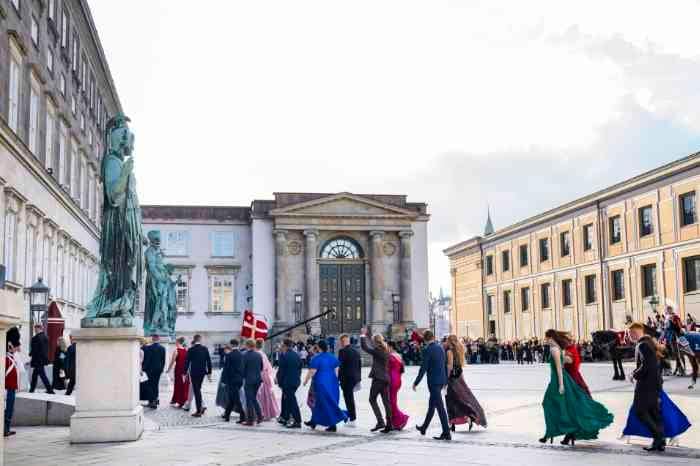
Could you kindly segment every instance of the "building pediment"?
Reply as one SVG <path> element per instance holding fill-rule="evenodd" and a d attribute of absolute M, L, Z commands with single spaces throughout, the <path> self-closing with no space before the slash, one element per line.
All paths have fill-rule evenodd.
<path fill-rule="evenodd" d="M 290 205 L 272 210 L 269 214 L 274 217 L 351 217 L 374 218 L 414 218 L 418 216 L 417 212 L 401 208 L 361 196 L 345 193 L 340 193 L 305 202 Z"/>

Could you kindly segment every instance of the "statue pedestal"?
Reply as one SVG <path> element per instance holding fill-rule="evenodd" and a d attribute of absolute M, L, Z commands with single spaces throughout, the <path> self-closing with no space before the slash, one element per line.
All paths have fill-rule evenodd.
<path fill-rule="evenodd" d="M 71 334 L 77 343 L 76 351 L 77 363 L 76 407 L 75 414 L 71 417 L 70 434 L 70 443 L 92 443 L 134 441 L 140 438 L 144 429 L 143 409 L 139 401 L 140 353 L 140 339 L 143 335 L 142 330 L 134 327 L 116 328 L 107 326 L 100 328 L 83 328 Z"/>

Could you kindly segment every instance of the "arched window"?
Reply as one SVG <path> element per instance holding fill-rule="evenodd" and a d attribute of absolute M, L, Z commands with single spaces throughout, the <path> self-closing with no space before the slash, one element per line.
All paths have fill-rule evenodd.
<path fill-rule="evenodd" d="M 337 238 L 329 241 L 325 244 L 321 252 L 321 259 L 333 259 L 350 260 L 362 258 L 362 252 L 360 246 L 353 240 L 349 238 Z"/>

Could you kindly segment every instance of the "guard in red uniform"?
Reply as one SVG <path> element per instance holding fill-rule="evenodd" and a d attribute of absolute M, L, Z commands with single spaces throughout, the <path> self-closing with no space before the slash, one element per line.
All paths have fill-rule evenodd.
<path fill-rule="evenodd" d="M 8 342 L 5 363 L 5 389 L 6 389 L 4 421 L 4 437 L 8 437 L 15 434 L 16 432 L 10 430 L 10 427 L 14 409 L 16 391 L 18 390 L 19 374 L 14 356 L 14 352 L 15 348 L 12 343 Z"/>

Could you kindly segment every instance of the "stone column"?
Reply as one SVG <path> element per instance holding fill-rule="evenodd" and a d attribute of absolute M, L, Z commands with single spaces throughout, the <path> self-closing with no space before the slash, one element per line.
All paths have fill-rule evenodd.
<path fill-rule="evenodd" d="M 410 326 L 414 324 L 414 319 L 412 305 L 411 255 L 411 238 L 413 235 L 413 231 L 403 231 L 399 233 L 401 245 L 400 276 L 401 313 L 403 323 Z"/>
<path fill-rule="evenodd" d="M 372 304 L 370 324 L 372 328 L 372 333 L 382 333 L 386 330 L 383 327 L 386 321 L 384 303 L 384 294 L 385 286 L 383 266 L 382 262 L 384 231 L 370 231 L 371 243 L 371 260 L 370 264 L 371 270 L 371 288 Z"/>
<path fill-rule="evenodd" d="M 317 264 L 316 257 L 318 239 L 318 230 L 305 230 L 304 233 L 306 239 L 305 248 L 305 312 L 304 317 L 307 319 L 316 316 L 320 313 L 319 275 Z M 310 323 L 311 333 L 315 335 L 320 334 L 321 326 L 320 320 L 316 319 Z"/>
<path fill-rule="evenodd" d="M 274 325 L 276 326 L 282 323 L 286 323 L 287 313 L 286 299 L 287 279 L 286 261 L 287 249 L 287 230 L 274 230 L 275 240 L 276 278 L 276 296 L 274 316 L 275 320 Z"/>

